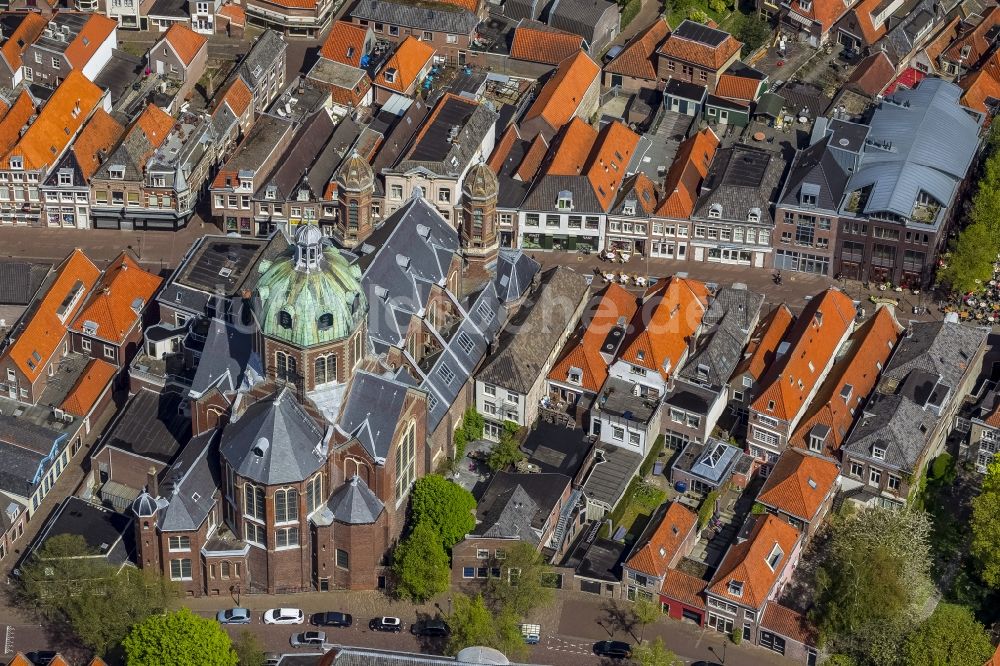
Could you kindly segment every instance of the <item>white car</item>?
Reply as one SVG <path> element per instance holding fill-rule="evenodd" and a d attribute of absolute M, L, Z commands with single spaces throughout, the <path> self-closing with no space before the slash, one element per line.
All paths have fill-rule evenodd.
<path fill-rule="evenodd" d="M 264 624 L 273 624 L 284 625 L 303 624 L 305 618 L 304 613 L 301 609 L 287 608 L 268 609 L 264 614 L 263 619 Z"/>

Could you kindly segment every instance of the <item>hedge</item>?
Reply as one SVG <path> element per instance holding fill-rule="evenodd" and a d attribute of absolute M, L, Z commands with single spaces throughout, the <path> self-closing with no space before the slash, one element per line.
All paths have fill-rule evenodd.
<path fill-rule="evenodd" d="M 639 468 L 639 477 L 644 478 L 650 474 L 657 458 L 663 447 L 665 439 L 663 434 L 658 436 L 649 452 Z"/>
<path fill-rule="evenodd" d="M 698 517 L 698 521 L 699 529 L 701 529 L 707 524 L 714 514 L 716 501 L 719 495 L 718 491 L 714 490 L 707 494 L 703 503 L 699 510 Z"/>

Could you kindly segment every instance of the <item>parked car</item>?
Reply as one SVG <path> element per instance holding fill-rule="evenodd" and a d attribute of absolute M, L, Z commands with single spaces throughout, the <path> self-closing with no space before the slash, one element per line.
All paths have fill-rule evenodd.
<path fill-rule="evenodd" d="M 521 631 L 526 644 L 535 645 L 540 642 L 541 625 L 537 624 L 526 623 L 521 625 Z"/>
<path fill-rule="evenodd" d="M 326 641 L 326 636 L 325 632 L 319 631 L 307 631 L 296 634 L 293 634 L 290 639 L 290 643 L 292 647 L 316 647 L 324 645 Z"/>
<path fill-rule="evenodd" d="M 301 609 L 287 608 L 268 609 L 263 616 L 263 622 L 266 624 L 279 624 L 283 625 L 304 624 L 304 614 Z"/>
<path fill-rule="evenodd" d="M 33 651 L 25 654 L 26 659 L 35 666 L 48 666 L 55 658 L 58 652 L 52 651 Z"/>
<path fill-rule="evenodd" d="M 386 617 L 373 618 L 369 624 L 369 629 L 374 631 L 398 633 L 402 630 L 403 624 L 400 618 L 396 617 Z"/>
<path fill-rule="evenodd" d="M 334 627 L 351 627 L 353 623 L 353 618 L 351 614 L 346 613 L 329 611 L 316 613 L 311 616 L 310 623 L 315 626 Z"/>
<path fill-rule="evenodd" d="M 442 638 L 450 635 L 450 628 L 443 620 L 437 619 L 420 620 L 411 625 L 411 633 L 417 636 L 437 638 Z"/>
<path fill-rule="evenodd" d="M 629 643 L 621 641 L 604 640 L 598 642 L 594 645 L 593 652 L 599 656 L 616 659 L 627 659 L 631 657 L 632 653 L 632 648 Z"/>
<path fill-rule="evenodd" d="M 716 662 L 698 661 L 692 663 L 692 666 L 721 666 L 723 665 Z"/>
<path fill-rule="evenodd" d="M 621 53 L 623 49 L 623 45 L 614 45 L 608 50 L 603 59 L 604 62 L 607 63 L 614 59 Z"/>
<path fill-rule="evenodd" d="M 217 620 L 222 624 L 251 624 L 251 614 L 248 608 L 231 608 L 217 612 Z"/>

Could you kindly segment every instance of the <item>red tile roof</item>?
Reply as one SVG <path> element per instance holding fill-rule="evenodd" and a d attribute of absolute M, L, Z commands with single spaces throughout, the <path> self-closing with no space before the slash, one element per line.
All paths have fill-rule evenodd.
<path fill-rule="evenodd" d="M 754 411 L 790 422 L 806 406 L 806 401 L 819 381 L 821 374 L 834 357 L 841 340 L 853 324 L 856 311 L 850 298 L 840 290 L 831 288 L 814 297 L 807 305 L 791 330 L 788 340 L 790 346 L 784 355 L 773 363 L 761 386 L 761 390 L 751 406 Z"/>
<path fill-rule="evenodd" d="M 742 360 L 734 372 L 734 377 L 748 373 L 756 382 L 774 362 L 777 349 L 791 327 L 794 317 L 786 305 L 780 304 L 761 321 L 751 336 Z"/>
<path fill-rule="evenodd" d="M 57 270 L 57 277 L 41 299 L 28 324 L 7 350 L 5 354 L 32 381 L 40 375 L 51 357 L 58 348 L 74 315 L 79 311 L 100 275 L 100 271 L 81 250 L 76 249 L 66 258 Z M 60 316 L 59 311 L 62 305 L 74 292 L 78 284 L 84 291 L 76 299 L 69 311 Z"/>
<path fill-rule="evenodd" d="M 757 79 L 726 73 L 724 73 L 718 78 L 714 95 L 732 100 L 751 102 L 757 100 L 757 94 L 761 86 L 761 81 Z"/>
<path fill-rule="evenodd" d="M 100 151 L 109 151 L 118 141 L 124 132 L 124 128 L 101 107 L 94 113 L 73 144 L 72 149 L 81 172 L 85 180 L 89 180 L 100 165 Z"/>
<path fill-rule="evenodd" d="M 140 322 L 143 309 L 152 299 L 162 282 L 162 278 L 144 270 L 124 251 L 108 267 L 95 287 L 93 295 L 75 318 L 71 327 L 74 331 L 83 332 L 85 324 L 97 324 L 96 333 L 88 335 L 117 344 L 122 344 L 130 331 Z M 133 306 L 138 305 L 138 312 Z"/>
<path fill-rule="evenodd" d="M 551 127 L 557 129 L 568 123 L 574 116 L 583 100 L 586 93 L 591 86 L 600 76 L 600 67 L 582 50 L 560 63 L 554 75 L 544 85 L 536 98 L 524 116 L 522 123 L 541 117 Z"/>
<path fill-rule="evenodd" d="M 266 3 L 270 3 L 280 7 L 294 9 L 303 9 L 310 10 L 315 8 L 317 4 L 317 0 L 261 0 Z"/>
<path fill-rule="evenodd" d="M 603 210 L 607 211 L 615 200 L 629 164 L 640 140 L 640 136 L 619 121 L 614 121 L 606 125 L 601 131 L 584 172 L 593 188 Z"/>
<path fill-rule="evenodd" d="M 975 26 L 960 33 L 941 54 L 940 58 L 957 64 L 961 60 L 963 68 L 967 70 L 973 68 L 984 57 L 988 54 L 993 44 L 987 37 L 987 33 L 994 27 L 1000 24 L 1000 7 L 993 5 L 986 9 L 982 16 L 982 20 Z"/>
<path fill-rule="evenodd" d="M 91 13 L 87 19 L 81 30 L 67 47 L 65 53 L 66 59 L 74 68 L 81 69 L 90 61 L 109 37 L 118 27 L 118 22 L 98 13 Z"/>
<path fill-rule="evenodd" d="M 863 401 L 875 387 L 880 371 L 888 359 L 902 329 L 889 308 L 882 307 L 877 310 L 874 316 L 852 334 L 840 356 L 789 441 L 790 446 L 809 448 L 811 430 L 818 425 L 828 427 L 830 431 L 826 437 L 824 453 L 831 455 L 838 451 L 847 434 Z"/>
<path fill-rule="evenodd" d="M 0 48 L 0 53 L 12 72 L 21 67 L 23 54 L 27 47 L 34 43 L 48 25 L 48 20 L 36 12 L 29 12 L 24 17 L 21 22 Z"/>
<path fill-rule="evenodd" d="M 499 174 L 504 164 L 510 156 L 510 152 L 513 147 L 521 139 L 516 125 L 512 124 L 507 127 L 496 141 L 493 150 L 488 159 L 487 163 L 495 174 Z"/>
<path fill-rule="evenodd" d="M 620 53 L 603 68 L 605 72 L 651 81 L 655 81 L 657 77 L 656 66 L 656 51 L 670 33 L 670 28 L 666 20 L 661 17 L 655 20 L 651 25 L 631 39 Z"/>
<path fill-rule="evenodd" d="M 1000 645 L 998 645 L 992 657 L 986 662 L 985 662 L 984 666 L 1000 666 Z"/>
<path fill-rule="evenodd" d="M 0 154 L 4 154 L 16 144 L 21 135 L 21 130 L 27 126 L 28 119 L 36 113 L 34 101 L 26 90 L 22 89 L 16 100 L 0 121 Z"/>
<path fill-rule="evenodd" d="M 203 48 L 207 48 L 208 38 L 192 30 L 187 24 L 178 22 L 173 24 L 167 31 L 164 38 L 184 65 L 190 65 L 196 56 Z"/>
<path fill-rule="evenodd" d="M 997 52 L 988 59 L 981 69 L 969 75 L 962 78 L 958 85 L 964 90 L 960 100 L 962 105 L 986 114 L 992 113 L 992 109 L 987 105 L 987 101 L 1000 99 L 1000 73 L 1000 52 Z"/>
<path fill-rule="evenodd" d="M 645 173 L 640 171 L 626 180 L 622 187 L 622 191 L 626 193 L 626 196 L 634 196 L 636 202 L 640 211 L 646 215 L 652 215 L 655 211 L 657 207 L 659 198 L 659 193 L 656 185 Z"/>
<path fill-rule="evenodd" d="M 675 276 L 662 280 L 648 290 L 643 297 L 642 306 L 633 318 L 631 325 L 632 333 L 625 341 L 620 358 L 630 364 L 658 372 L 665 378 L 675 371 L 689 344 L 690 339 L 699 327 L 708 304 L 708 291 L 704 283 L 695 280 Z"/>
<path fill-rule="evenodd" d="M 924 49 L 924 53 L 927 59 L 935 70 L 939 70 L 940 66 L 939 57 L 958 35 L 961 25 L 961 15 L 956 15 L 951 19 L 939 30 L 937 34 L 927 45 Z"/>
<path fill-rule="evenodd" d="M 764 505 L 808 523 L 813 520 L 823 503 L 834 487 L 839 474 L 839 469 L 836 463 L 829 459 L 805 450 L 794 448 L 788 448 L 779 456 L 778 460 L 757 497 L 757 501 Z"/>
<path fill-rule="evenodd" d="M 61 404 L 61 410 L 81 418 L 88 416 L 101 397 L 107 389 L 117 372 L 116 366 L 102 359 L 93 358 L 88 363 L 84 371 Z"/>
<path fill-rule="evenodd" d="M 922 71 L 913 67 L 906 67 L 897 78 L 888 85 L 885 91 L 886 95 L 892 94 L 898 88 L 913 89 L 922 80 L 926 77 L 926 74 Z"/>
<path fill-rule="evenodd" d="M 470 12 L 478 13 L 479 5 L 479 0 L 440 0 L 442 4 L 449 5 L 463 9 Z"/>
<path fill-rule="evenodd" d="M 790 10 L 803 17 L 813 20 L 821 25 L 822 33 L 827 33 L 830 29 L 846 12 L 849 5 L 842 0 L 814 0 L 809 3 L 809 9 L 804 9 L 801 0 L 793 0 L 790 6 Z"/>
<path fill-rule="evenodd" d="M 236 78 L 226 91 L 222 97 L 219 105 L 216 109 L 221 108 L 223 104 L 227 105 L 234 114 L 238 117 L 242 117 L 253 102 L 253 93 L 244 81 L 240 78 Z"/>
<path fill-rule="evenodd" d="M 656 578 L 663 578 L 675 556 L 677 556 L 685 540 L 692 532 L 696 525 L 698 518 L 694 512 L 678 502 L 671 502 L 658 525 L 645 542 L 632 552 L 624 566 Z"/>
<path fill-rule="evenodd" d="M 884 51 L 879 51 L 864 58 L 857 66 L 847 82 L 847 86 L 852 88 L 870 97 L 874 97 L 882 93 L 895 76 L 895 67 Z"/>
<path fill-rule="evenodd" d="M 662 202 L 656 212 L 657 216 L 683 220 L 689 219 L 693 211 L 702 181 L 706 176 L 719 145 L 719 139 L 711 128 L 705 128 L 683 141 L 680 145 L 665 179 Z"/>
<path fill-rule="evenodd" d="M 365 46 L 369 33 L 369 29 L 346 21 L 336 21 L 330 31 L 320 50 L 320 55 L 326 59 L 355 67 L 360 67 L 361 58 L 365 53 Z"/>
<path fill-rule="evenodd" d="M 751 608 L 760 609 L 768 599 L 783 569 L 788 563 L 797 545 L 800 535 L 793 526 L 774 515 L 763 514 L 756 517 L 755 522 L 747 539 L 730 546 L 707 589 L 712 594 Z M 742 584 L 742 592 L 739 596 L 730 591 L 730 582 Z M 772 569 L 768 560 L 776 551 L 776 545 L 780 552 L 780 557 Z"/>
<path fill-rule="evenodd" d="M 691 63 L 710 70 L 719 71 L 735 55 L 742 49 L 742 43 L 729 35 L 719 44 L 714 47 L 705 43 L 682 37 L 676 30 L 668 37 L 658 49 L 658 53 L 673 59 Z"/>
<path fill-rule="evenodd" d="M 761 620 L 761 627 L 771 632 L 806 645 L 815 647 L 818 639 L 818 632 L 805 616 L 773 601 L 768 603 Z"/>
<path fill-rule="evenodd" d="M 27 659 L 22 653 L 18 652 L 14 656 L 12 660 L 8 664 L 8 666 L 34 666 L 32 662 Z"/>
<path fill-rule="evenodd" d="M 141 130 L 150 144 L 150 152 L 142 157 L 143 164 L 166 139 L 172 129 L 174 121 L 173 117 L 154 104 L 149 104 L 139 116 L 129 131 L 130 134 L 135 131 Z"/>
<path fill-rule="evenodd" d="M 522 19 L 515 29 L 510 52 L 512 58 L 529 62 L 557 65 L 581 51 L 583 44 L 583 37 L 556 29 L 540 22 Z"/>
<path fill-rule="evenodd" d="M 557 136 L 554 142 L 554 148 L 545 170 L 546 175 L 574 176 L 582 174 L 588 159 L 598 139 L 598 130 L 579 117 L 573 117 Z"/>
<path fill-rule="evenodd" d="M 542 134 L 538 134 L 530 144 L 523 157 L 514 175 L 518 179 L 524 182 L 530 182 L 538 172 L 542 162 L 548 153 L 549 146 Z"/>
<path fill-rule="evenodd" d="M 874 24 L 872 13 L 883 4 L 883 0 L 862 0 L 849 11 L 850 17 L 845 19 L 847 25 L 841 24 L 846 30 L 857 37 L 861 37 L 869 45 L 874 45 L 887 31 L 887 22 L 883 21 L 877 28 Z"/>
<path fill-rule="evenodd" d="M 231 24 L 239 26 L 246 26 L 246 13 L 242 6 L 238 4 L 229 2 L 221 7 L 218 13 L 222 16 L 228 18 Z"/>
<path fill-rule="evenodd" d="M 579 385 L 583 390 L 596 394 L 607 379 L 609 362 L 601 354 L 601 348 L 610 332 L 620 320 L 626 322 L 631 321 L 638 307 L 636 296 L 615 283 L 611 283 L 602 292 L 591 299 L 583 316 L 582 334 L 577 334 L 568 342 L 559 359 L 554 365 L 548 376 L 549 380 L 566 383 L 571 368 L 580 368 L 582 376 Z"/>
<path fill-rule="evenodd" d="M 705 608 L 705 602 L 703 594 L 707 586 L 706 581 L 676 569 L 671 569 L 667 573 L 661 586 L 660 594 L 694 608 Z"/>
<path fill-rule="evenodd" d="M 431 61 L 436 51 L 434 47 L 409 35 L 404 41 L 400 43 L 396 50 L 379 71 L 374 81 L 375 85 L 399 92 L 406 92 L 414 85 L 418 83 L 418 79 L 425 68 Z M 386 77 L 386 72 L 394 70 L 394 78 L 390 82 Z"/>

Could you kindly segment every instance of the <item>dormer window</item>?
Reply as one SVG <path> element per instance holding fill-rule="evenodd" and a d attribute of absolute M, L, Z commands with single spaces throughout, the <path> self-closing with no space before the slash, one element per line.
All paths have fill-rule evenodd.
<path fill-rule="evenodd" d="M 872 453 L 872 457 L 878 460 L 885 460 L 886 449 L 875 445 L 877 446 L 873 446 Z"/>
<path fill-rule="evenodd" d="M 272 186 L 268 186 L 265 191 L 265 199 L 270 200 L 274 200 L 276 197 L 276 187 Z"/>
<path fill-rule="evenodd" d="M 323 313 L 318 319 L 318 326 L 319 330 L 324 331 L 330 329 L 333 325 L 333 315 L 330 313 Z"/>
<path fill-rule="evenodd" d="M 846 384 L 841 388 L 840 396 L 846 404 L 850 399 L 853 392 L 853 386 L 850 384 Z"/>
<path fill-rule="evenodd" d="M 803 183 L 800 189 L 799 198 L 801 205 L 813 207 L 817 205 L 819 193 L 819 186 L 814 183 Z"/>
<path fill-rule="evenodd" d="M 800 8 L 803 12 L 810 12 L 812 7 L 812 0 L 800 0 L 799 4 Z"/>
<path fill-rule="evenodd" d="M 783 552 L 779 545 L 776 543 L 767 558 L 767 564 L 772 572 L 776 571 L 779 564 L 783 556 Z"/>
<path fill-rule="evenodd" d="M 292 329 L 292 315 L 287 311 L 283 310 L 278 312 L 278 322 L 281 327 L 285 329 Z"/>
<path fill-rule="evenodd" d="M 240 187 L 243 189 L 249 190 L 253 188 L 253 184 L 251 179 L 240 179 Z"/>
<path fill-rule="evenodd" d="M 58 184 L 61 186 L 73 186 L 73 171 L 70 169 L 61 169 L 58 174 Z"/>
<path fill-rule="evenodd" d="M 623 204 L 622 213 L 625 215 L 635 215 L 636 211 L 636 200 L 626 200 Z"/>
<path fill-rule="evenodd" d="M 11 156 L 9 161 L 11 169 L 16 170 L 21 170 L 24 168 L 23 163 L 23 158 L 20 156 Z"/>
<path fill-rule="evenodd" d="M 708 217 L 714 219 L 721 219 L 722 215 L 722 204 L 716 203 L 712 204 L 708 212 Z"/>
<path fill-rule="evenodd" d="M 384 71 L 383 76 L 387 83 L 395 83 L 397 75 L 397 68 L 388 68 Z"/>
<path fill-rule="evenodd" d="M 742 597 L 743 593 L 744 585 L 744 581 L 730 580 L 728 584 L 728 593 L 733 596 L 738 597 Z"/>
<path fill-rule="evenodd" d="M 557 200 L 557 210 L 572 210 L 573 204 L 572 192 L 563 190 L 559 192 Z"/>
<path fill-rule="evenodd" d="M 753 223 L 759 223 L 761 218 L 761 209 L 756 207 L 749 209 L 747 217 L 747 221 Z"/>
<path fill-rule="evenodd" d="M 109 168 L 109 178 L 116 180 L 124 180 L 124 167 L 116 165 Z"/>
<path fill-rule="evenodd" d="M 309 190 L 304 188 L 303 188 L 298 191 L 297 199 L 301 202 L 309 200 Z"/>
<path fill-rule="evenodd" d="M 580 385 L 582 381 L 582 370 L 575 367 L 571 367 L 568 372 L 567 381 L 573 384 Z"/>

